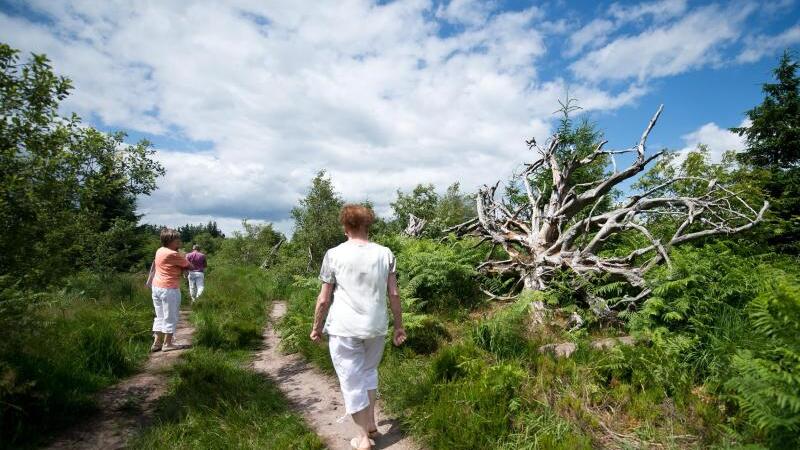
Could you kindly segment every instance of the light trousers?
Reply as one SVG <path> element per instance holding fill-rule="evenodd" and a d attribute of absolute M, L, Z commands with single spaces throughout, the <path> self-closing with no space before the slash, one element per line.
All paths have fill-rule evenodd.
<path fill-rule="evenodd" d="M 190 295 L 193 301 L 199 298 L 202 294 L 204 290 L 204 272 L 200 271 L 189 271 L 188 275 L 188 279 Z"/>
<path fill-rule="evenodd" d="M 347 413 L 351 414 L 361 411 L 369 406 L 369 400 L 368 391 L 378 389 L 378 373 L 377 368 L 382 358 L 386 336 L 379 336 L 368 339 L 330 335 L 329 340 L 329 348 L 333 364 L 337 374 Z"/>
<path fill-rule="evenodd" d="M 152 329 L 154 332 L 175 333 L 179 317 L 179 312 L 181 300 L 180 288 L 164 288 L 152 286 L 152 298 L 156 316 L 154 320 Z"/>

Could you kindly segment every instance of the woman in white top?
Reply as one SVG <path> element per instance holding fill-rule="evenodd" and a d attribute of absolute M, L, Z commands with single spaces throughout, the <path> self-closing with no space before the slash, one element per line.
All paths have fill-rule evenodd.
<path fill-rule="evenodd" d="M 374 219 L 372 211 L 362 205 L 347 205 L 341 210 L 340 221 L 349 240 L 326 252 L 319 277 L 323 283 L 316 304 L 313 328 L 310 336 L 312 340 L 319 341 L 324 333 L 329 334 L 329 347 L 333 364 L 337 373 L 347 413 L 351 415 L 359 430 L 359 435 L 350 442 L 355 449 L 371 449 L 370 437 L 376 437 L 378 432 L 374 415 L 378 377 L 377 368 L 382 357 L 388 322 L 386 308 L 387 294 L 394 320 L 394 344 L 399 346 L 407 339 L 402 322 L 401 307 L 395 269 L 395 258 L 390 249 L 369 241 L 368 230 Z"/>

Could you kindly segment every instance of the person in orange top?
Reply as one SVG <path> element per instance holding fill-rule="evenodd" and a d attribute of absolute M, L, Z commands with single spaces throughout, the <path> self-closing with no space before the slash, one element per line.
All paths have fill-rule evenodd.
<path fill-rule="evenodd" d="M 182 252 L 178 251 L 182 243 L 180 233 L 172 229 L 165 228 L 161 231 L 160 236 L 162 247 L 157 250 L 148 282 L 152 289 L 152 298 L 156 316 L 153 323 L 154 341 L 150 351 L 166 351 L 181 348 L 173 340 L 178 321 L 181 300 L 180 285 L 182 271 L 193 268 Z"/>

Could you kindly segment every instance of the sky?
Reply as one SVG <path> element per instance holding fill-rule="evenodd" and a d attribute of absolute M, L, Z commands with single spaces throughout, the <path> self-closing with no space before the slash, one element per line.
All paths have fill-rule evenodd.
<path fill-rule="evenodd" d="M 75 112 L 97 129 L 126 131 L 130 141 L 150 139 L 166 172 L 155 193 L 138 201 L 145 222 L 172 226 L 216 220 L 226 233 L 239 229 L 242 219 L 273 222 L 282 232 L 291 232 L 290 210 L 305 193 L 315 172 L 325 168 L 345 201 L 373 201 L 379 214 L 388 217 L 398 188 L 407 191 L 419 183 L 432 183 L 441 191 L 455 181 L 467 192 L 508 177 L 523 162 L 536 158 L 523 143 L 532 136 L 543 143 L 554 129 L 560 98 L 573 97 L 582 108 L 578 115 L 595 122 L 609 140 L 608 149 L 633 146 L 660 103 L 665 110 L 650 138 L 648 151 L 693 149 L 700 143 L 708 145 L 714 159 L 727 150 L 741 150 L 743 140 L 726 130 L 744 123 L 746 111 L 762 101 L 761 85 L 771 79 L 771 73 L 784 49 L 800 49 L 800 0 L 707 2 L 671 0 L 641 2 L 468 0 L 340 1 L 180 1 L 0 0 L 0 40 L 25 53 L 46 53 L 58 73 L 73 79 L 74 92 L 62 105 L 64 114 Z"/>

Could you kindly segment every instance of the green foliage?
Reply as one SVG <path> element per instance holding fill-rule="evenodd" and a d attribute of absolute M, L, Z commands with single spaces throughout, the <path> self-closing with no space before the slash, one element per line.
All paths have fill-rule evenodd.
<path fill-rule="evenodd" d="M 61 117 L 58 113 L 59 106 L 71 89 L 70 80 L 55 75 L 45 55 L 33 55 L 28 61 L 20 62 L 17 51 L 0 43 L 0 273 L 15 275 L 27 286 L 54 281 L 78 268 L 108 264 L 104 269 L 127 269 L 142 257 L 134 251 L 140 248 L 132 235 L 137 219 L 135 212 L 137 195 L 147 195 L 155 189 L 155 180 L 165 171 L 153 158 L 154 151 L 146 140 L 127 146 L 124 133 L 105 134 L 82 124 L 77 116 Z M 113 239 L 128 238 L 119 247 Z"/>
<path fill-rule="evenodd" d="M 79 274 L 68 279 L 63 290 L 33 294 L 20 290 L 18 286 L 8 285 L 6 277 L 0 290 L 0 325 L 5 330 L 0 345 L 0 447 L 16 447 L 31 444 L 44 435 L 83 417 L 93 409 L 92 393 L 131 373 L 146 356 L 151 337 L 149 331 L 152 319 L 152 307 L 141 276 L 125 275 L 100 276 L 93 274 Z"/>
<path fill-rule="evenodd" d="M 763 345 L 738 350 L 732 361 L 733 375 L 724 386 L 733 392 L 733 397 L 754 427 L 765 433 L 773 446 L 785 448 L 800 446 L 800 368 L 800 284 L 798 280 L 777 271 L 767 288 L 747 306 L 747 312 L 758 339 Z"/>
<path fill-rule="evenodd" d="M 478 300 L 479 277 L 475 267 L 483 256 L 482 251 L 475 248 L 473 243 L 466 241 L 457 241 L 450 244 L 443 244 L 427 239 L 402 239 L 398 242 L 401 248 L 397 254 L 402 293 L 409 306 L 418 311 L 429 311 L 474 305 Z"/>
<path fill-rule="evenodd" d="M 230 237 L 223 240 L 216 255 L 216 260 L 223 264 L 238 266 L 260 267 L 272 257 L 277 258 L 278 254 L 273 254 L 273 247 L 286 239 L 283 234 L 275 230 L 270 223 L 263 225 L 249 223 L 247 220 L 242 220 L 243 231 L 237 231 Z"/>
<path fill-rule="evenodd" d="M 435 218 L 437 206 L 439 199 L 438 195 L 433 184 L 418 184 L 411 192 L 407 194 L 398 189 L 397 194 L 397 198 L 391 205 L 394 215 L 395 222 L 398 223 L 398 231 L 404 229 L 408 224 L 409 213 L 426 220 L 430 223 Z"/>
<path fill-rule="evenodd" d="M 312 433 L 300 417 L 287 412 L 289 405 L 272 381 L 244 367 L 241 357 L 199 347 L 188 354 L 175 369 L 169 393 L 159 401 L 155 425 L 146 429 L 143 434 L 136 438 L 131 447 L 141 449 L 249 448 L 321 450 L 325 447 L 318 437 Z"/>
<path fill-rule="evenodd" d="M 427 314 L 418 314 L 410 312 L 403 312 L 403 324 L 407 334 L 407 339 L 404 346 L 410 349 L 417 354 L 430 354 L 436 351 L 439 347 L 440 341 L 449 337 L 449 334 L 441 321 L 433 315 Z M 391 334 L 387 334 L 387 340 L 391 338 Z"/>
<path fill-rule="evenodd" d="M 778 83 L 765 83 L 762 88 L 765 98 L 761 104 L 748 111 L 747 115 L 751 122 L 749 126 L 731 129 L 746 139 L 748 147 L 742 155 L 742 159 L 755 164 L 777 167 L 788 167 L 797 165 L 800 160 L 800 77 L 797 72 L 800 65 L 789 52 L 785 52 L 773 72 Z"/>
<path fill-rule="evenodd" d="M 456 182 L 449 186 L 445 192 L 439 199 L 437 203 L 435 217 L 432 225 L 434 229 L 441 230 L 463 223 L 476 215 L 476 209 L 474 196 L 463 194 L 460 189 L 460 183 Z"/>
<path fill-rule="evenodd" d="M 331 180 L 323 169 L 313 179 L 308 193 L 291 212 L 292 217 L 295 223 L 295 230 L 292 239 L 293 245 L 305 255 L 309 251 L 311 259 L 310 264 L 312 271 L 318 270 L 321 265 L 323 257 L 326 251 L 344 241 L 345 237 L 339 221 L 339 213 L 344 203 L 334 188 Z"/>
<path fill-rule="evenodd" d="M 394 216 L 393 220 L 395 232 L 399 232 L 407 228 L 409 213 L 428 221 L 423 231 L 423 236 L 440 236 L 444 229 L 464 222 L 475 215 L 474 199 L 470 196 L 461 193 L 460 185 L 457 181 L 449 186 L 443 195 L 439 195 L 432 184 L 419 184 L 408 194 L 398 190 L 396 200 L 391 205 Z"/>
<path fill-rule="evenodd" d="M 800 66 L 794 54 L 785 52 L 774 72 L 776 83 L 765 83 L 762 88 L 765 95 L 763 102 L 746 112 L 751 123 L 747 127 L 732 128 L 731 130 L 746 138 L 747 149 L 738 156 L 741 161 L 754 167 L 754 171 L 766 171 L 765 191 L 771 196 L 772 209 L 776 217 L 772 224 L 776 235 L 770 240 L 781 249 L 798 253 L 797 241 L 800 236 L 800 76 L 797 72 Z"/>
<path fill-rule="evenodd" d="M 520 301 L 506 307 L 478 323 L 472 334 L 473 342 L 479 347 L 495 355 L 499 358 L 509 358 L 521 356 L 530 351 L 530 343 L 527 337 L 527 320 L 529 316 L 529 309 L 530 301 L 524 297 Z"/>
<path fill-rule="evenodd" d="M 218 226 L 216 221 L 210 221 L 205 224 L 188 224 L 178 227 L 177 231 L 181 234 L 181 238 L 184 243 L 192 243 L 196 241 L 196 236 L 204 233 L 209 235 L 212 238 L 225 238 L 224 234 Z"/>
<path fill-rule="evenodd" d="M 282 349 L 290 353 L 299 353 L 325 371 L 332 372 L 333 368 L 326 345 L 315 343 L 310 340 L 309 336 L 313 323 L 316 297 L 320 289 L 321 283 L 316 277 L 301 277 L 297 276 L 288 290 L 287 311 L 277 326 L 280 333 Z"/>

